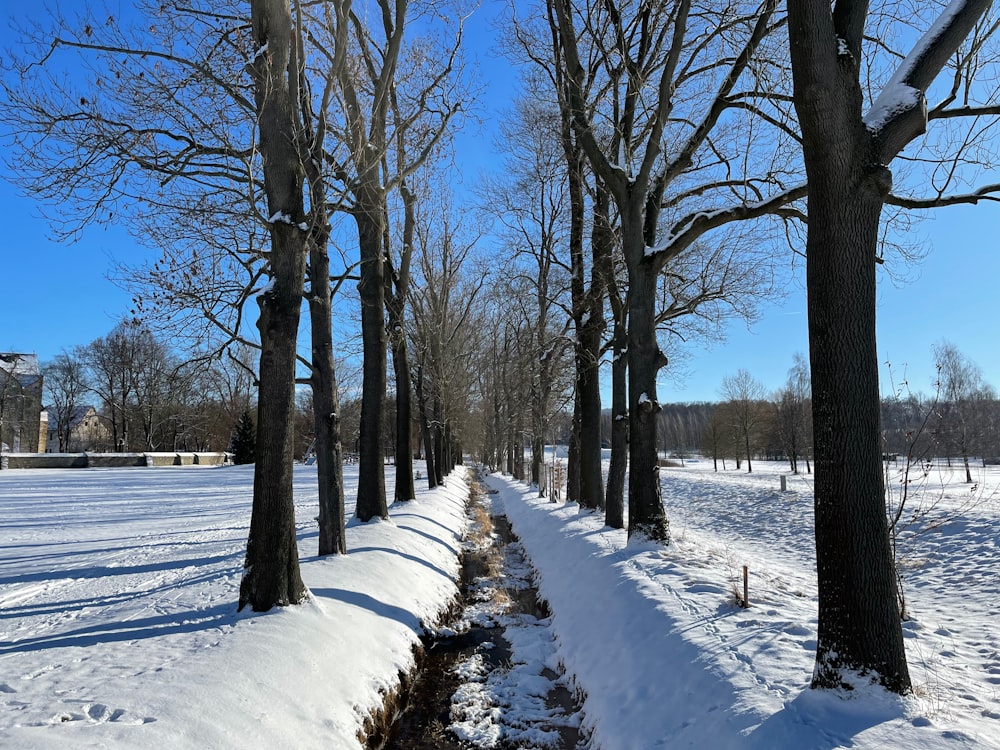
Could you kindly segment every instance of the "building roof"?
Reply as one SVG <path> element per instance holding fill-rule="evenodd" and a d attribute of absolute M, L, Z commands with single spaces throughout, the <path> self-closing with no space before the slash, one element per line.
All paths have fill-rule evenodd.
<path fill-rule="evenodd" d="M 37 354 L 0 352 L 0 369 L 12 376 L 23 386 L 29 385 L 37 380 L 41 375 Z"/>
<path fill-rule="evenodd" d="M 83 420 L 91 415 L 97 416 L 97 410 L 91 405 L 76 404 L 73 408 L 72 412 L 69 417 L 69 425 L 70 429 L 75 429 Z M 57 411 L 54 406 L 50 405 L 45 407 L 49 415 L 49 429 L 58 429 L 63 426 L 58 422 Z"/>

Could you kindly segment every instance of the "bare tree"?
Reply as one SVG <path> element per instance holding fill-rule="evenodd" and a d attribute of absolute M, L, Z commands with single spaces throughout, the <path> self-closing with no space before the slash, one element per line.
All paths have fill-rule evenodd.
<path fill-rule="evenodd" d="M 883 25 L 874 36 L 869 32 L 869 3 L 857 0 L 804 0 L 787 5 L 795 106 L 800 124 L 809 195 L 807 278 L 815 451 L 815 508 L 819 606 L 817 656 L 812 686 L 836 688 L 846 684 L 848 672 L 867 674 L 893 692 L 908 693 L 911 688 L 896 600 L 896 584 L 885 516 L 879 420 L 879 396 L 875 328 L 875 297 L 880 221 L 886 203 L 924 207 L 982 200 L 990 189 L 949 197 L 946 192 L 955 179 L 967 178 L 953 143 L 951 159 L 930 179 L 936 194 L 927 200 L 894 197 L 891 166 L 905 147 L 923 134 L 931 120 L 950 120 L 957 116 L 998 113 L 990 99 L 982 108 L 976 103 L 981 92 L 992 98 L 995 88 L 976 82 L 976 67 L 989 57 L 984 40 L 993 29 L 993 22 L 979 23 L 991 4 L 988 0 L 956 0 L 943 9 L 929 4 L 916 13 L 907 5 L 906 17 L 888 11 L 877 20 Z M 925 22 L 928 30 L 906 55 L 893 56 L 887 46 L 886 28 L 909 27 Z M 954 64 L 951 82 L 938 105 L 928 104 L 928 90 L 948 64 Z M 970 137 L 983 137 L 986 126 L 975 127 L 957 141 L 960 153 Z M 864 98 L 869 85 L 879 94 L 869 105 Z M 878 71 L 889 70 L 891 78 L 878 80 Z M 866 71 L 874 71 L 873 80 L 861 80 Z M 934 155 L 924 163 L 942 163 Z"/>
<path fill-rule="evenodd" d="M 533 97 L 519 99 L 513 113 L 502 128 L 501 135 L 508 151 L 503 177 L 487 181 L 483 190 L 486 205 L 503 227 L 500 234 L 512 258 L 507 275 L 494 281 L 504 288 L 505 304 L 518 313 L 525 333 L 517 340 L 530 351 L 525 360 L 530 378 L 530 397 L 531 483 L 540 484 L 544 446 L 555 399 L 558 374 L 564 369 L 566 352 L 570 343 L 567 333 L 572 322 L 569 298 L 571 269 L 566 257 L 567 231 L 570 227 L 565 156 L 559 144 L 560 124 L 559 114 Z"/>
<path fill-rule="evenodd" d="M 86 15 L 77 23 L 55 16 L 52 31 L 37 29 L 30 32 L 37 59 L 17 62 L 21 84 L 7 86 L 5 116 L 18 132 L 18 183 L 57 208 L 52 218 L 61 236 L 71 237 L 88 222 L 122 222 L 143 242 L 161 248 L 161 257 L 152 264 L 118 268 L 117 279 L 136 297 L 133 314 L 155 322 L 168 333 L 188 337 L 191 356 L 215 359 L 232 346 L 259 346 L 249 330 L 247 304 L 252 303 L 271 272 L 268 246 L 271 223 L 286 216 L 260 209 L 256 183 L 261 177 L 261 161 L 253 144 L 258 115 L 251 82 L 242 75 L 247 60 L 257 55 L 245 11 L 225 0 L 197 0 L 179 7 L 141 2 L 135 24 L 111 17 L 97 22 Z M 329 71 L 306 70 L 301 38 L 297 45 L 298 79 L 311 81 L 296 104 L 310 152 L 300 165 L 308 174 L 309 210 L 302 223 L 309 235 L 310 307 L 314 357 L 308 364 L 315 400 L 321 553 L 343 550 L 343 506 L 336 433 L 336 380 L 331 353 L 327 206 L 324 141 L 330 101 Z M 58 74 L 61 68 L 74 63 L 77 54 L 95 74 L 78 89 Z M 311 92 L 313 84 L 320 93 L 315 104 Z"/>
<path fill-rule="evenodd" d="M 450 75 L 456 61 L 461 38 L 461 24 L 442 54 L 427 57 L 439 66 L 433 74 L 420 80 L 405 101 L 396 92 L 401 61 L 405 55 L 404 32 L 408 25 L 409 3 L 377 0 L 377 23 L 367 24 L 350 2 L 341 1 L 319 7 L 323 22 L 311 28 L 310 39 L 331 64 L 333 91 L 340 117 L 331 130 L 338 147 L 329 149 L 324 158 L 341 186 L 344 199 L 342 206 L 353 217 L 358 237 L 363 368 L 359 479 L 356 515 L 363 520 L 388 516 L 384 475 L 384 405 L 387 385 L 386 282 L 386 239 L 389 235 L 387 196 L 413 173 L 436 147 L 462 105 L 460 96 L 454 96 Z M 416 110 L 403 106 L 394 123 L 405 127 L 430 112 L 434 114 L 406 134 L 408 152 L 400 162 L 387 158 L 394 143 L 392 107 L 405 104 L 416 105 Z"/>
<path fill-rule="evenodd" d="M 688 0 L 660 4 L 595 2 L 576 8 L 562 0 L 553 0 L 561 62 L 568 74 L 566 101 L 575 131 L 595 173 L 615 203 L 621 221 L 621 245 L 628 278 L 627 321 L 629 452 L 629 531 L 665 541 L 669 538 L 667 519 L 661 502 L 656 453 L 657 374 L 667 361 L 656 339 L 658 276 L 705 233 L 729 223 L 770 214 L 805 194 L 804 187 L 786 187 L 787 166 L 771 162 L 760 176 L 748 157 L 761 129 L 773 128 L 769 138 L 791 138 L 786 112 L 764 106 L 774 73 L 761 50 L 778 26 L 773 17 L 777 2 L 731 7 L 721 24 L 715 8 L 697 6 Z M 754 124 L 741 132 L 747 139 L 732 138 L 741 129 L 730 127 L 743 116 Z M 582 62 L 597 59 L 599 68 L 587 70 Z M 671 222 L 669 230 L 660 233 L 660 217 Z M 593 97 L 597 91 L 604 104 L 597 106 Z M 707 168 L 709 162 L 720 168 L 717 172 Z"/>
<path fill-rule="evenodd" d="M 417 217 L 415 236 L 418 263 L 415 269 L 418 280 L 410 290 L 413 318 L 411 336 L 416 359 L 415 390 L 422 434 L 428 462 L 428 481 L 431 488 L 442 483 L 447 475 L 461 459 L 460 447 L 464 433 L 463 419 L 469 412 L 469 403 L 475 379 L 472 373 L 473 356 L 480 343 L 474 333 L 479 297 L 486 280 L 484 273 L 469 273 L 468 261 L 478 239 L 477 233 L 470 236 L 451 224 L 450 203 L 442 190 L 438 206 L 426 201 Z"/>
<path fill-rule="evenodd" d="M 985 402 L 991 400 L 992 394 L 984 382 L 981 369 L 961 353 L 953 343 L 942 341 L 934 346 L 934 355 L 940 386 L 941 401 L 938 411 L 939 433 L 948 448 L 950 461 L 951 450 L 956 450 L 962 458 L 967 483 L 973 483 L 969 460 L 970 453 L 979 446 L 979 434 L 980 416 Z"/>
<path fill-rule="evenodd" d="M 734 448 L 732 438 L 732 418 L 729 412 L 730 404 L 718 404 L 714 408 L 702 434 L 702 449 L 713 457 L 713 470 L 717 472 L 719 468 L 720 457 L 725 471 L 725 457 L 737 454 Z"/>
<path fill-rule="evenodd" d="M 744 369 L 740 369 L 735 375 L 725 377 L 722 382 L 721 391 L 728 401 L 730 406 L 729 413 L 733 421 L 733 425 L 740 437 L 747 461 L 747 471 L 752 474 L 752 460 L 753 448 L 763 415 L 761 406 L 765 393 L 763 385 Z"/>
<path fill-rule="evenodd" d="M 602 469 L 600 433 L 601 403 L 599 371 L 604 320 L 605 255 L 612 252 L 616 242 L 609 236 L 610 222 L 602 218 L 608 195 L 596 196 L 597 186 L 589 186 L 586 156 L 573 128 L 572 113 L 568 107 L 568 77 L 562 62 L 558 26 L 549 3 L 545 23 L 534 24 L 532 17 L 518 18 L 520 8 L 513 7 L 513 31 L 508 52 L 513 59 L 529 61 L 532 67 L 527 76 L 532 98 L 558 113 L 558 141 L 561 147 L 568 217 L 565 255 L 570 273 L 570 315 L 574 332 L 575 366 L 573 425 L 569 441 L 567 476 L 567 499 L 589 509 L 602 508 L 605 502 Z M 592 198 L 593 221 L 589 260 L 586 252 L 587 192 Z M 602 208 L 595 204 L 602 198 L 606 202 Z"/>
<path fill-rule="evenodd" d="M 809 381 L 808 365 L 803 356 L 797 353 L 794 359 L 794 366 L 789 370 L 787 383 L 773 396 L 774 422 L 778 440 L 788 459 L 793 474 L 799 474 L 799 457 L 803 457 L 806 463 L 806 471 L 809 472 L 809 446 L 811 439 Z"/>
<path fill-rule="evenodd" d="M 86 373 L 81 351 L 76 349 L 68 351 L 64 350 L 44 367 L 45 386 L 50 398 L 48 409 L 51 413 L 50 419 L 55 421 L 59 452 L 66 452 L 70 450 L 70 441 L 73 422 L 84 405 L 84 398 L 89 391 L 86 379 Z"/>
<path fill-rule="evenodd" d="M 114 450 L 123 451 L 132 450 L 138 447 L 134 433 L 138 428 L 136 424 L 136 407 L 140 402 L 138 392 L 139 371 L 144 365 L 142 358 L 146 349 L 142 341 L 152 335 L 135 320 L 126 320 L 121 322 L 108 334 L 93 341 L 82 350 L 91 389 L 101 401 L 104 413 L 110 425 L 111 443 Z"/>

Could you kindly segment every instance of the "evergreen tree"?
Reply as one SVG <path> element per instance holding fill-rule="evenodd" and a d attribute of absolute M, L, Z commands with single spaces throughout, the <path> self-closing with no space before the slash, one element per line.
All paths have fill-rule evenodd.
<path fill-rule="evenodd" d="M 244 410 L 241 415 L 236 427 L 232 440 L 232 447 L 235 465 L 255 463 L 256 453 L 256 430 L 252 416 L 248 410 Z"/>

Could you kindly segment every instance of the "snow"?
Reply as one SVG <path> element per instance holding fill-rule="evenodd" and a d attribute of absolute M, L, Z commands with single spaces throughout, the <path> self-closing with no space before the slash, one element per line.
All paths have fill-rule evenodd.
<path fill-rule="evenodd" d="M 271 293 L 276 287 L 276 280 L 272 276 L 265 285 L 258 290 L 254 292 L 254 297 L 259 297 L 267 295 Z"/>
<path fill-rule="evenodd" d="M 939 39 L 956 17 L 964 11 L 969 0 L 952 0 L 902 61 L 869 110 L 864 117 L 865 124 L 872 132 L 878 132 L 888 123 L 893 116 L 916 105 L 921 106 L 925 122 L 927 117 L 926 100 L 923 92 L 907 83 L 910 79 L 917 62 L 926 56 L 928 51 Z"/>
<path fill-rule="evenodd" d="M 601 517 L 540 499 L 511 481 L 493 477 L 510 519 L 539 574 L 540 594 L 550 602 L 560 657 L 584 694 L 584 728 L 591 730 L 595 746 L 608 748 L 697 747 L 713 748 L 898 747 L 1000 747 L 1000 630 L 992 620 L 1000 567 L 997 490 L 1000 471 L 979 482 L 980 507 L 939 529 L 902 539 L 912 553 L 905 576 L 913 619 L 903 624 L 916 696 L 900 699 L 868 686 L 845 696 L 809 690 L 816 638 L 815 560 L 810 532 L 812 494 L 810 476 L 789 476 L 790 492 L 780 493 L 777 473 L 787 471 L 786 464 L 754 463 L 755 474 L 712 472 L 710 460 L 664 470 L 663 491 L 674 539 L 669 548 L 628 542 L 625 532 L 604 528 Z M 938 499 L 941 514 L 964 503 L 970 488 L 950 476 L 924 491 Z M 750 568 L 750 609 L 736 607 L 734 593 L 744 563 Z"/>
<path fill-rule="evenodd" d="M 883 89 L 868 112 L 864 115 L 864 122 L 871 131 L 878 132 L 896 115 L 917 106 L 921 106 L 926 120 L 926 102 L 922 92 L 901 82 L 891 82 Z"/>
<path fill-rule="evenodd" d="M 349 525 L 349 556 L 317 558 L 315 467 L 296 467 L 297 513 L 303 576 L 313 595 L 307 604 L 260 614 L 235 612 L 251 504 L 252 466 L 215 469 L 0 470 L 3 528 L 0 532 L 0 747 L 39 748 L 77 746 L 185 748 L 266 747 L 270 748 L 359 747 L 356 735 L 363 721 L 411 664 L 422 623 L 433 623 L 456 592 L 459 540 L 466 524 L 464 483 L 453 478 L 448 486 L 391 509 L 392 521 Z"/>
<path fill-rule="evenodd" d="M 297 466 L 295 483 L 302 575 L 313 596 L 306 604 L 261 614 L 235 612 L 251 500 L 252 468 L 0 470 L 0 747 L 356 748 L 363 721 L 413 663 L 412 648 L 455 595 L 466 492 L 460 478 L 390 509 L 391 520 L 348 525 L 348 556 L 317 558 L 315 467 Z M 487 478 L 494 507 L 506 510 L 553 614 L 538 623 L 516 623 L 506 631 L 516 653 L 509 672 L 487 674 L 474 660 L 464 665 L 467 680 L 456 699 L 468 705 L 468 736 L 485 748 L 519 725 L 525 741 L 549 747 L 532 698 L 541 668 L 563 665 L 582 699 L 582 724 L 592 747 L 616 750 L 695 746 L 707 748 L 1000 748 L 1000 630 L 994 621 L 1000 568 L 1000 469 L 979 470 L 974 506 L 959 517 L 954 509 L 968 505 L 970 488 L 946 471 L 924 484 L 942 523 L 904 536 L 906 590 L 912 619 L 903 624 L 915 695 L 900 699 L 868 685 L 846 694 L 809 690 L 815 644 L 816 606 L 810 475 L 788 477 L 788 492 L 777 489 L 788 465 L 754 462 L 754 473 L 712 471 L 712 461 L 690 461 L 660 473 L 673 539 L 668 548 L 627 540 L 625 532 L 606 528 L 600 516 L 537 496 L 537 490 L 498 474 Z M 733 590 L 744 563 L 750 569 L 749 610 L 737 607 Z M 348 498 L 356 492 L 357 466 L 345 466 Z"/>

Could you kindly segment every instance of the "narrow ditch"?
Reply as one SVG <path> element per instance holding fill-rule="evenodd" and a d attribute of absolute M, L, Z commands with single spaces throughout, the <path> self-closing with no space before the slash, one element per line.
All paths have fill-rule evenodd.
<path fill-rule="evenodd" d="M 505 516 L 492 514 L 490 499 L 481 486 L 473 482 L 470 504 L 471 527 L 463 550 L 459 608 L 452 620 L 425 641 L 423 657 L 404 699 L 402 708 L 384 736 L 370 740 L 369 747 L 390 750 L 467 750 L 474 747 L 507 750 L 530 747 L 575 750 L 587 747 L 579 729 L 581 715 L 578 703 L 559 673 L 548 620 L 549 613 L 532 581 L 532 570 Z"/>

